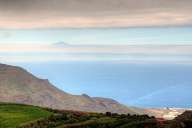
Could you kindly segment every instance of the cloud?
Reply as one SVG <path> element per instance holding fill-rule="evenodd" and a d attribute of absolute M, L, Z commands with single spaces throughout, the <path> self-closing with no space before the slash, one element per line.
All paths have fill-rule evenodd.
<path fill-rule="evenodd" d="M 0 0 L 0 28 L 49 28 L 70 27 L 74 28 L 91 27 L 124 27 L 151 26 L 182 25 L 191 25 L 192 18 L 191 14 L 192 10 L 191 6 L 192 2 L 191 0 L 156 0 L 117 0 L 78 0 L 32 0 Z"/>
<path fill-rule="evenodd" d="M 115 45 L 117 46 L 111 45 L 105 45 L 103 46 L 99 45 L 93 46 L 95 45 L 68 45 L 64 47 L 60 45 L 28 45 L 18 45 L 1 45 L 0 50 L 0 62 L 41 62 L 64 61 L 109 61 L 121 63 L 155 63 L 159 64 L 162 63 L 185 64 L 192 64 L 192 45 L 137 45 Z"/>
<path fill-rule="evenodd" d="M 52 45 L 46 44 L 40 43 L 42 44 L 2 44 L 0 48 L 0 52 L 46 52 L 54 52 L 59 53 L 57 52 L 66 53 L 93 53 L 120 54 L 128 54 L 145 55 L 149 54 L 162 55 L 192 55 L 192 45 L 146 45 L 75 45 L 65 44 L 65 42 L 62 46 L 62 44 L 60 42 L 58 46 L 57 43 Z M 63 47 L 64 44 L 65 45 L 69 46 L 67 47 Z"/>

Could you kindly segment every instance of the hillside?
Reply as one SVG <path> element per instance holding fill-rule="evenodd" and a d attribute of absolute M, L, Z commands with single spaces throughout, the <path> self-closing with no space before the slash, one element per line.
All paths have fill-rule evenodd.
<path fill-rule="evenodd" d="M 74 110 L 92 112 L 108 112 L 106 111 L 117 113 L 128 113 L 135 114 L 135 112 L 114 100 L 105 98 L 97 98 L 91 97 L 85 94 L 81 95 L 72 95 L 63 91 L 60 90 L 51 84 L 48 80 L 42 79 L 40 79 L 31 74 L 24 69 L 19 67 L 2 64 L 0 64 L 0 102 L 1 102 L 19 103 L 52 108 L 57 109 Z"/>
<path fill-rule="evenodd" d="M 147 116 L 148 115 L 143 115 L 137 116 L 139 115 L 120 114 L 116 114 L 108 112 L 104 114 L 100 113 L 92 113 L 75 111 L 59 110 L 52 109 L 48 108 L 42 108 L 28 105 L 16 104 L 4 104 L 0 103 L 0 128 L 89 128 L 142 128 L 146 127 L 151 128 L 155 128 L 159 125 L 158 124 L 155 118 Z"/>

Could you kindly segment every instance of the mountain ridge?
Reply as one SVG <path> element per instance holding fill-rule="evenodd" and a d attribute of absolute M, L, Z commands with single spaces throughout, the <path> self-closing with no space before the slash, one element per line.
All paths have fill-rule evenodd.
<path fill-rule="evenodd" d="M 41 79 L 28 72 L 28 71 L 20 67 L 8 65 L 6 64 L 0 64 L 0 102 L 4 102 L 19 103 L 39 106 L 46 107 L 50 107 L 55 109 L 76 110 L 80 111 L 97 112 L 107 112 L 107 111 L 115 113 L 127 113 L 136 114 L 136 112 L 131 110 L 127 106 L 123 105 L 116 101 L 112 99 L 99 97 L 91 97 L 86 94 L 78 95 L 73 95 L 61 90 L 60 90 L 50 83 L 48 79 Z"/>

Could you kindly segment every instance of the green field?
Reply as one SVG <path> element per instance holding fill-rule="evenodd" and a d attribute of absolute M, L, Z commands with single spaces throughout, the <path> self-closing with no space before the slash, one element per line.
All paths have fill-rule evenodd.
<path fill-rule="evenodd" d="M 38 119 L 47 117 L 53 114 L 50 112 L 39 107 L 30 106 L 26 105 L 12 104 L 6 104 L 0 103 L 0 128 L 15 128 L 19 125 L 23 123 L 24 123 Z"/>

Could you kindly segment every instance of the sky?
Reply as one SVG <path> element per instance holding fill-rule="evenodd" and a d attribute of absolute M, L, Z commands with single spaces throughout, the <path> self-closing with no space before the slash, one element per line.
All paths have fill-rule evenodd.
<path fill-rule="evenodd" d="M 0 41 L 1 45 L 0 49 L 1 53 L 1 62 L 9 63 L 10 62 L 32 62 L 65 61 L 116 61 L 130 63 L 163 63 L 182 64 L 186 64 L 191 63 L 192 48 L 191 44 L 192 38 L 192 27 L 154 27 L 152 28 L 107 28 L 109 29 L 102 28 L 64 29 L 53 29 L 33 30 L 29 29 L 15 30 L 0 30 Z"/>
<path fill-rule="evenodd" d="M 92 96 L 100 96 L 113 98 L 127 105 L 150 107 L 162 107 L 166 106 L 177 107 L 188 107 L 192 106 L 190 103 L 191 96 L 189 90 L 191 90 L 192 62 L 192 5 L 192 0 L 94 0 L 0 0 L 0 62 L 3 63 L 21 66 L 41 78 L 49 79 L 54 85 L 63 90 L 73 94 L 79 94 L 86 93 Z M 177 101 L 176 97 L 181 97 Z M 118 90 L 118 95 L 115 90 Z"/>
<path fill-rule="evenodd" d="M 191 6 L 192 2 L 191 0 L 132 0 L 71 0 L 14 0 L 0 0 L 0 28 L 26 28 L 59 28 L 63 27 L 72 28 L 97 27 L 130 27 L 153 26 L 176 26 L 191 25 L 192 18 L 191 14 L 192 10 Z"/>

